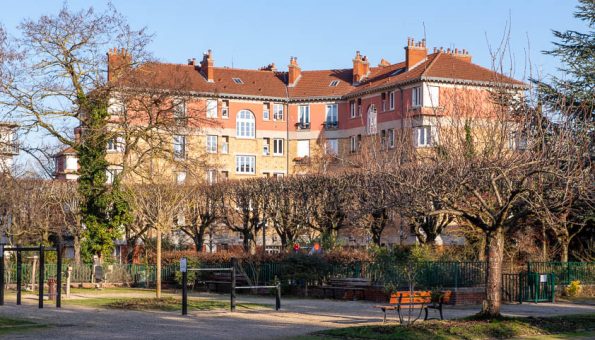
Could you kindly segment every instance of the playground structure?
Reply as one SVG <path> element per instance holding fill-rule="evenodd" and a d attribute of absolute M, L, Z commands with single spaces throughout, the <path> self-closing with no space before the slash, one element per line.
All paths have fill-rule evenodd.
<path fill-rule="evenodd" d="M 236 275 L 237 259 L 233 258 L 231 260 L 231 267 L 219 268 L 187 268 L 187 261 L 185 257 L 180 260 L 180 271 L 182 274 L 182 315 L 187 315 L 187 308 L 188 302 L 187 297 L 188 275 L 188 271 L 204 272 L 208 271 L 215 272 L 231 272 L 231 280 L 229 283 L 231 284 L 230 295 L 230 311 L 233 312 L 236 310 L 236 290 L 240 289 L 276 289 L 275 300 L 275 310 L 279 310 L 281 307 L 281 288 L 280 283 L 268 286 L 264 285 L 258 286 L 236 286 Z"/>
<path fill-rule="evenodd" d="M 45 268 L 45 251 L 56 251 L 57 266 L 56 275 L 56 283 L 57 287 L 56 292 L 56 308 L 61 308 L 62 267 L 62 262 L 61 245 L 58 245 L 56 248 L 48 247 L 41 245 L 37 247 L 21 247 L 17 245 L 16 247 L 5 247 L 4 245 L 0 245 L 0 306 L 4 304 L 4 289 L 5 284 L 4 280 L 5 274 L 4 251 L 15 251 L 16 253 L 17 265 L 16 304 L 21 306 L 22 286 L 22 252 L 39 252 L 39 269 L 38 300 L 38 308 L 44 308 L 44 290 Z"/>

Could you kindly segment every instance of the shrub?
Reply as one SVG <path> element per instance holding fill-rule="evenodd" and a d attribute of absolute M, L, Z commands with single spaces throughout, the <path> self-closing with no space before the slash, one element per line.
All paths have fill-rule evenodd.
<path fill-rule="evenodd" d="M 571 281 L 569 285 L 566 288 L 566 293 L 570 296 L 572 297 L 580 295 L 580 294 L 582 290 L 581 282 L 578 280 L 573 280 L 575 281 Z"/>

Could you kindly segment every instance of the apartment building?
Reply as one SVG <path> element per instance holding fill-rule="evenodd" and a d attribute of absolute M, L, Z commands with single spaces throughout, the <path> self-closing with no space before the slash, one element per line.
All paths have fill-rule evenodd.
<path fill-rule="evenodd" d="M 16 129 L 18 128 L 18 124 L 10 122 L 0 122 L 0 173 L 6 172 L 10 172 L 12 170 L 14 161 L 13 158 L 19 153 L 19 149 L 18 142 L 16 136 Z"/>
<path fill-rule="evenodd" d="M 382 149 L 389 152 L 397 143 L 396 135 L 405 132 L 410 138 L 407 142 L 420 149 L 433 146 L 440 141 L 440 118 L 452 115 L 453 98 L 485 98 L 493 87 L 503 84 L 512 91 L 523 91 L 526 87 L 523 83 L 473 63 L 467 50 L 435 48 L 429 53 L 424 40 L 417 42 L 410 38 L 405 47 L 404 61 L 392 63 L 384 59 L 376 66 L 371 66 L 367 57 L 356 51 L 350 68 L 322 70 L 302 70 L 296 57 L 291 57 L 287 71 L 279 71 L 273 63 L 256 70 L 216 67 L 213 54 L 210 50 L 204 54 L 201 63 L 192 58 L 185 64 L 151 63 L 141 66 L 146 73 L 150 73 L 150 86 L 167 91 L 176 86 L 176 104 L 171 113 L 181 121 L 191 116 L 198 116 L 203 124 L 199 126 L 187 126 L 171 135 L 171 149 L 175 159 L 191 159 L 200 154 L 207 159 L 202 176 L 209 182 L 225 179 L 239 179 L 253 177 L 275 177 L 309 172 L 321 158 L 346 158 L 357 152 L 362 141 L 371 136 L 375 136 Z M 67 149 L 56 156 L 56 179 L 76 179 L 78 166 L 74 150 Z M 116 64 L 130 57 L 126 51 L 113 49 L 108 52 L 108 80 L 117 83 Z M 116 138 L 105 147 L 114 163 L 124 147 L 122 140 Z M 189 176 L 183 166 L 171 165 L 172 176 L 181 182 Z M 110 101 L 110 111 L 119 112 L 127 109 L 115 99 Z M 119 171 L 115 165 L 108 175 L 108 179 Z"/>

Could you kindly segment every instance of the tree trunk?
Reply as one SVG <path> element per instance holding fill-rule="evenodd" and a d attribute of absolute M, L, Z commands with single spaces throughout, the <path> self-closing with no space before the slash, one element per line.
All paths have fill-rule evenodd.
<path fill-rule="evenodd" d="M 557 238 L 558 242 L 559 243 L 561 248 L 560 259 L 561 262 L 568 262 L 569 254 L 570 235 L 569 235 L 568 231 L 567 226 L 565 226 L 561 229 L 561 233 L 559 233 Z"/>
<path fill-rule="evenodd" d="M 548 259 L 548 253 L 547 234 L 547 230 L 545 225 L 543 223 L 542 226 L 542 261 L 547 261 Z"/>
<path fill-rule="evenodd" d="M 75 235 L 73 240 L 74 256 L 74 263 L 77 264 L 77 265 L 81 263 L 81 251 L 80 240 L 79 236 Z"/>
<path fill-rule="evenodd" d="M 198 233 L 195 234 L 193 238 L 193 240 L 195 244 L 196 252 L 198 253 L 202 253 L 203 251 L 204 237 L 205 229 L 200 229 L 199 227 Z"/>
<path fill-rule="evenodd" d="M 241 233 L 243 233 L 243 244 L 244 252 L 248 253 L 249 251 L 250 253 L 250 232 L 245 230 Z"/>
<path fill-rule="evenodd" d="M 157 227 L 156 250 L 156 298 L 161 298 L 161 245 L 162 247 L 161 240 L 161 227 Z"/>
<path fill-rule="evenodd" d="M 493 318 L 500 317 L 502 278 L 502 268 L 504 249 L 504 232 L 502 227 L 498 227 L 486 233 L 487 253 L 486 292 L 486 298 L 483 303 L 482 310 L 480 315 L 487 318 Z"/>

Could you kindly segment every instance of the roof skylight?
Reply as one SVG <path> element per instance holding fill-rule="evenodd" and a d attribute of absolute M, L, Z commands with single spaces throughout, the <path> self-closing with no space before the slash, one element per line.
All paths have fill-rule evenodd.
<path fill-rule="evenodd" d="M 331 87 L 335 87 L 339 84 L 339 80 L 334 80 L 330 82 L 329 86 Z"/>
<path fill-rule="evenodd" d="M 233 83 L 240 84 L 244 84 L 244 82 L 239 78 L 233 78 L 231 79 L 235 82 Z"/>

